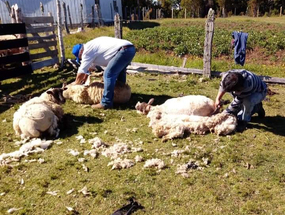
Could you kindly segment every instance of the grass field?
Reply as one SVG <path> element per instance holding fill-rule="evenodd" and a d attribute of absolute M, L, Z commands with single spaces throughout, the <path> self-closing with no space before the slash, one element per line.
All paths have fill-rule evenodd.
<path fill-rule="evenodd" d="M 285 210 L 285 128 L 285 110 L 284 101 L 285 89 L 283 85 L 268 85 L 275 94 L 267 97 L 264 106 L 266 116 L 263 120 L 255 116 L 246 131 L 219 137 L 213 134 L 199 135 L 190 134 L 184 138 L 163 142 L 152 134 L 151 128 L 148 127 L 148 120 L 145 116 L 137 114 L 135 108 L 136 101 L 147 101 L 153 97 L 156 104 L 161 104 L 168 98 L 191 94 L 205 95 L 213 99 L 216 95 L 220 79 L 214 78 L 200 83 L 198 75 L 163 75 L 143 73 L 144 74 L 128 74 L 127 80 L 132 89 L 132 96 L 130 101 L 111 110 L 93 110 L 87 105 L 80 105 L 68 100 L 63 106 L 65 113 L 64 126 L 61 130 L 59 139 L 54 142 L 51 147 L 42 153 L 22 158 L 20 163 L 14 163 L 10 166 L 0 166 L 0 214 L 6 214 L 9 208 L 18 208 L 13 214 L 46 215 L 80 214 L 85 215 L 90 214 L 101 215 L 110 214 L 127 203 L 131 196 L 146 208 L 133 214 L 163 215 L 230 214 L 284 214 Z M 61 86 L 62 82 L 70 82 L 76 76 L 70 67 L 60 69 L 46 68 L 29 76 L 1 81 L 1 97 L 5 94 L 15 94 L 36 95 L 51 87 Z M 107 166 L 111 159 L 99 154 L 97 158 L 83 155 L 84 150 L 91 150 L 91 145 L 87 140 L 98 137 L 107 144 L 124 143 L 131 147 L 142 148 L 142 152 L 127 153 L 122 156 L 133 160 L 137 154 L 146 160 L 152 158 L 161 158 L 167 166 L 160 171 L 143 168 L 144 162 L 137 163 L 129 169 L 111 170 L 111 166 Z M 20 104 L 10 105 L 0 104 L 0 154 L 18 150 L 14 142 L 20 139 L 15 136 L 12 126 L 13 116 Z M 139 49 L 134 61 L 139 62 L 179 66 L 183 58 L 162 51 L 154 53 Z M 67 57 L 71 57 L 70 50 L 75 43 L 84 42 L 99 35 L 113 36 L 113 27 L 107 27 L 65 37 Z M 265 63 L 251 59 L 244 67 L 260 74 L 281 77 L 285 69 L 281 62 Z M 235 66 L 228 57 L 213 58 L 213 66 L 215 71 L 224 71 Z M 185 164 L 191 160 L 195 162 L 202 168 L 190 170 L 188 179 L 176 173 L 178 165 Z M 195 56 L 189 57 L 187 67 L 199 68 L 203 66 L 201 58 Z M 285 22 L 266 19 L 253 19 L 259 23 L 265 21 L 269 23 L 281 23 L 283 27 Z M 222 22 L 240 22 L 247 21 L 234 17 Z M 78 150 L 81 154 L 76 157 L 68 153 L 69 149 Z M 174 150 L 185 150 L 181 155 L 174 156 Z M 76 137 L 82 135 L 86 142 L 81 144 Z M 80 190 L 86 186 L 89 194 L 85 196 Z M 77 212 L 69 212 L 66 207 L 73 207 Z M 27 161 L 44 159 L 44 163 Z M 133 30 L 125 27 L 125 35 Z M 56 191 L 57 195 L 50 195 L 49 191 Z M 84 171 L 83 164 L 88 167 L 89 171 Z M 224 99 L 231 99 L 230 95 L 226 95 Z M 82 163 L 78 158 L 85 158 Z M 166 23 L 174 20 L 165 20 Z M 66 193 L 73 189 L 71 194 Z"/>

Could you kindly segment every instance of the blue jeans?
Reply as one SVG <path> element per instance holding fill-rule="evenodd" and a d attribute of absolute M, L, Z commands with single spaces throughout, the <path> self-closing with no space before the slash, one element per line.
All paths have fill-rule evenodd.
<path fill-rule="evenodd" d="M 237 115 L 238 120 L 240 120 L 248 122 L 251 120 L 251 116 L 255 113 L 259 111 L 257 108 L 261 102 L 265 99 L 267 91 L 265 90 L 264 92 L 258 93 L 254 93 L 247 97 L 243 99 L 243 105 L 242 103 L 240 112 Z"/>
<path fill-rule="evenodd" d="M 103 77 L 104 79 L 104 89 L 103 96 L 101 102 L 102 105 L 107 108 L 112 108 L 113 106 L 114 89 L 117 80 L 123 83 L 126 83 L 126 69 L 127 67 L 130 63 L 135 55 L 136 51 L 134 46 L 131 46 L 124 49 L 119 50 L 117 54 L 114 56 L 105 69 Z"/>

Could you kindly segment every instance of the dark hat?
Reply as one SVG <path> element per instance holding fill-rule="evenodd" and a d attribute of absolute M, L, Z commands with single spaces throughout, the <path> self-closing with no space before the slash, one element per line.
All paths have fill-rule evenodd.
<path fill-rule="evenodd" d="M 73 47 L 72 54 L 75 55 L 77 63 L 80 63 L 79 54 L 81 47 L 82 49 L 83 44 L 77 44 Z"/>

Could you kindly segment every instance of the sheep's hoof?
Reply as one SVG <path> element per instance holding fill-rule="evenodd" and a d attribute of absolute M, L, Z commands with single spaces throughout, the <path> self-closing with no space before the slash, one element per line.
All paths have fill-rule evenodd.
<path fill-rule="evenodd" d="M 98 104 L 92 105 L 91 108 L 96 109 L 107 109 L 109 108 L 105 107 L 100 103 Z"/>

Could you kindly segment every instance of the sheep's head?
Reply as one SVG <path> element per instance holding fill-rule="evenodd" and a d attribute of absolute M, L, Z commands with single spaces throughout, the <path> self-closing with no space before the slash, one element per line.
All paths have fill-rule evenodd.
<path fill-rule="evenodd" d="M 68 88 L 52 88 L 48 90 L 41 95 L 41 97 L 45 99 L 46 100 L 59 104 L 64 104 L 66 100 L 65 99 L 63 96 L 63 91 L 67 89 Z"/>
<path fill-rule="evenodd" d="M 147 115 L 151 109 L 151 104 L 153 103 L 154 99 L 155 98 L 151 98 L 148 103 L 144 102 L 140 103 L 142 102 L 138 102 L 135 107 L 135 109 L 136 109 L 138 113 L 145 115 Z"/>

